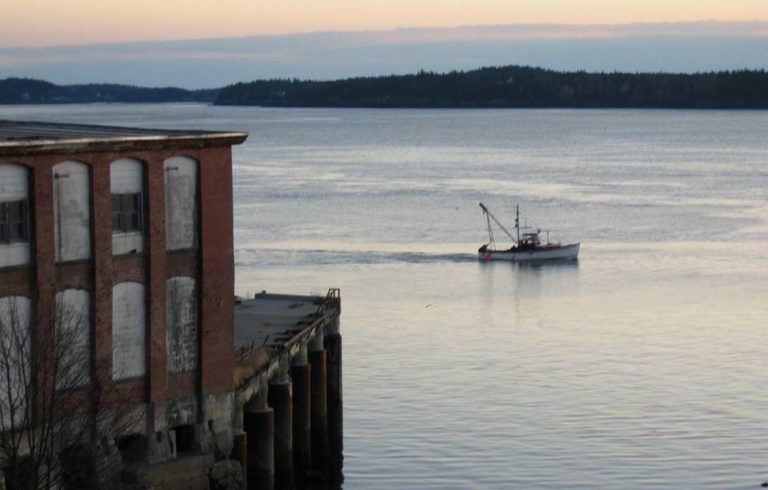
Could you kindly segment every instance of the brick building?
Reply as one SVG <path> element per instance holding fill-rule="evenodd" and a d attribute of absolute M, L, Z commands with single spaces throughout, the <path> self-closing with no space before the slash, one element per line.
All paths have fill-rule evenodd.
<path fill-rule="evenodd" d="M 234 294 L 231 147 L 245 141 L 246 133 L 179 131 L 0 121 L 0 321 L 11 314 L 32 332 L 35 347 L 50 336 L 62 305 L 82 316 L 80 342 L 91 365 L 86 384 L 95 383 L 113 393 L 113 403 L 133 407 L 141 414 L 132 430 L 143 437 L 150 459 L 163 460 L 187 441 L 221 440 L 231 445 L 234 395 L 233 302 Z"/>
<path fill-rule="evenodd" d="M 228 467 L 250 488 L 300 488 L 308 478 L 343 481 L 343 424 L 340 316 L 340 291 L 332 288 L 325 297 L 259 293 L 256 297 L 235 302 L 234 272 L 231 147 L 246 140 L 246 133 L 180 131 L 0 121 L 0 452 L 0 490 L 27 481 L 24 458 L 32 459 L 31 441 L 43 433 L 45 403 L 72 417 L 57 422 L 52 433 L 84 431 L 76 438 L 52 442 L 57 452 L 42 467 L 84 468 L 96 475 L 130 471 L 147 488 L 204 488 Z M 80 488 L 74 474 L 53 487 Z M 3 447 L 9 435 L 22 434 L 10 453 Z M 75 376 L 51 379 L 52 365 Z M 89 462 L 81 465 L 82 441 Z M 17 400 L 15 416 L 7 410 Z M 24 388 L 32 393 L 19 397 Z"/>

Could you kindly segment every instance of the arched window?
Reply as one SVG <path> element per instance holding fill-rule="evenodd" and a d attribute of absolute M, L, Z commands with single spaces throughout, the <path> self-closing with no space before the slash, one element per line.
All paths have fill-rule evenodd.
<path fill-rule="evenodd" d="M 197 183 L 198 167 L 197 161 L 183 156 L 174 156 L 164 162 L 166 218 L 166 246 L 168 250 L 177 250 L 195 248 L 197 243 L 198 187 Z"/>
<path fill-rule="evenodd" d="M 145 285 L 138 283 L 126 282 L 115 285 L 113 289 L 112 326 L 112 343 L 113 379 L 117 380 L 144 376 L 146 372 L 146 308 Z"/>
<path fill-rule="evenodd" d="M 144 247 L 144 236 L 145 220 L 143 190 L 143 167 L 140 161 L 132 159 L 121 159 L 112 163 L 110 169 L 110 182 L 112 203 L 113 254 L 118 255 L 143 252 Z"/>
<path fill-rule="evenodd" d="M 74 161 L 65 161 L 57 164 L 53 167 L 53 192 L 56 250 L 56 260 L 60 262 L 89 259 L 91 252 L 90 223 L 90 182 L 88 165 Z"/>
<path fill-rule="evenodd" d="M 17 296 L 0 297 L 0 410 L 0 430 L 18 429 L 25 425 L 28 404 L 34 389 L 30 379 L 30 366 L 32 365 L 30 320 L 31 316 L 31 302 L 29 298 Z M 17 414 L 12 420 L 11 413 Z"/>
<path fill-rule="evenodd" d="M 167 367 L 169 372 L 176 373 L 193 371 L 197 367 L 198 357 L 198 312 L 197 287 L 195 279 L 188 277 L 175 277 L 167 280 L 166 287 L 166 331 Z"/>
<path fill-rule="evenodd" d="M 57 388 L 65 390 L 88 385 L 90 381 L 90 343 L 91 323 L 90 314 L 91 306 L 90 293 L 84 290 L 76 289 L 67 289 L 56 294 L 56 347 L 57 375 L 56 384 Z"/>
<path fill-rule="evenodd" d="M 29 264 L 31 255 L 30 248 L 29 180 L 28 171 L 24 166 L 9 164 L 0 164 L 0 267 L 6 267 Z"/>

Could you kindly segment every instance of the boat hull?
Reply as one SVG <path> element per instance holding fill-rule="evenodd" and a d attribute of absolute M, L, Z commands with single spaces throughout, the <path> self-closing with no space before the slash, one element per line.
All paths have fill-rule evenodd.
<path fill-rule="evenodd" d="M 580 243 L 576 243 L 553 247 L 551 246 L 538 248 L 534 250 L 526 250 L 522 251 L 513 249 L 505 250 L 488 250 L 477 253 L 481 261 L 499 261 L 522 262 L 553 260 L 572 260 L 577 259 L 580 246 Z"/>

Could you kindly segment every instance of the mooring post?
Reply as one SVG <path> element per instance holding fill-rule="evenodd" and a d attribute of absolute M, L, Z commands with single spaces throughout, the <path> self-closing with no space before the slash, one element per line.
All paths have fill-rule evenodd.
<path fill-rule="evenodd" d="M 327 400 L 329 443 L 329 480 L 334 483 L 341 483 L 343 479 L 343 424 L 342 379 L 342 337 L 340 333 L 340 322 L 337 316 L 326 329 L 325 340 L 327 372 Z"/>
<path fill-rule="evenodd" d="M 294 466 L 296 481 L 299 486 L 303 485 L 310 472 L 311 466 L 311 398 L 310 394 L 311 376 L 311 366 L 308 362 L 308 348 L 307 343 L 303 342 L 300 347 L 299 351 L 292 360 L 291 375 L 293 387 L 293 442 Z"/>
<path fill-rule="evenodd" d="M 275 436 L 274 444 L 275 470 L 275 488 L 279 490 L 288 490 L 293 488 L 293 412 L 292 389 L 287 364 L 270 382 L 268 393 L 268 400 L 270 407 L 274 410 Z"/>
<path fill-rule="evenodd" d="M 267 406 L 267 386 L 265 382 L 260 386 L 257 394 L 247 403 L 244 415 L 244 425 L 247 436 L 247 490 L 274 490 L 274 411 Z"/>
<path fill-rule="evenodd" d="M 324 331 L 319 327 L 309 344 L 309 360 L 312 367 L 311 374 L 311 434 L 312 470 L 318 479 L 327 479 L 329 463 L 328 459 L 329 449 L 328 430 L 327 407 L 326 364 L 326 352 L 324 348 Z"/>

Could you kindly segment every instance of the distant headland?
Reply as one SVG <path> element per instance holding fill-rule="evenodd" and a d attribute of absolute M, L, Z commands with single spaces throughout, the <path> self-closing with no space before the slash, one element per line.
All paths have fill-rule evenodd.
<path fill-rule="evenodd" d="M 150 103 L 191 102 L 212 103 L 216 97 L 219 89 L 189 90 L 173 87 L 151 88 L 117 84 L 95 84 L 57 85 L 46 81 L 26 78 L 7 78 L 0 80 L 0 104 L 55 104 L 78 103 Z"/>
<path fill-rule="evenodd" d="M 149 88 L 110 84 L 97 84 L 61 86 L 38 80 L 16 78 L 0 80 L 0 104 L 23 104 L 113 102 L 131 103 L 178 102 L 198 102 L 226 105 L 285 107 L 403 108 L 670 108 L 693 109 L 768 109 L 768 73 L 764 70 L 744 70 L 677 74 L 673 73 L 565 72 L 525 66 L 505 66 L 439 73 L 422 71 L 415 74 L 352 78 L 330 81 L 287 79 L 260 80 L 230 85 L 220 89 L 188 90 L 177 88 Z"/>

